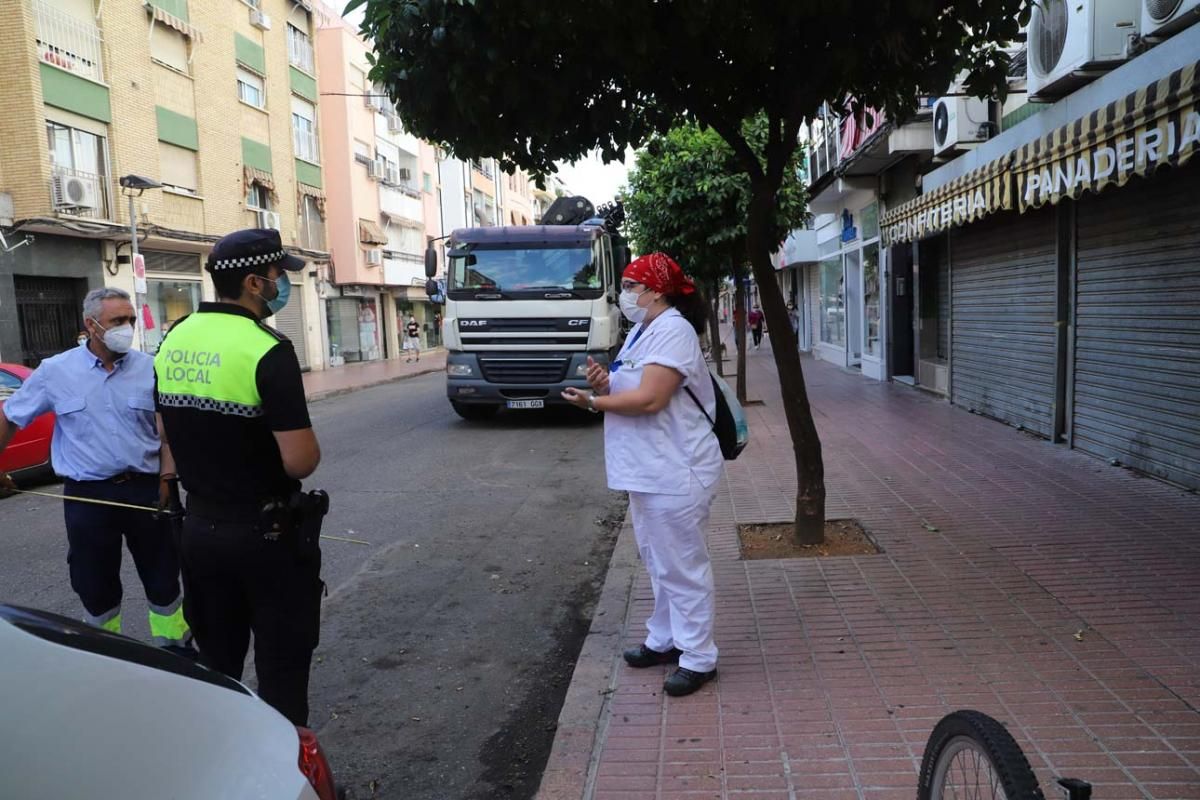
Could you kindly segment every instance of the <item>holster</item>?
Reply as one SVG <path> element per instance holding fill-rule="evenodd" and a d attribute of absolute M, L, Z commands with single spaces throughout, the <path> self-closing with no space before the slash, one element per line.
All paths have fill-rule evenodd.
<path fill-rule="evenodd" d="M 260 516 L 259 529 L 267 540 L 290 543 L 302 557 L 319 553 L 319 540 L 322 523 L 329 510 L 329 498 L 324 490 L 312 490 L 308 492 L 294 491 L 286 499 L 270 501 L 263 506 Z"/>

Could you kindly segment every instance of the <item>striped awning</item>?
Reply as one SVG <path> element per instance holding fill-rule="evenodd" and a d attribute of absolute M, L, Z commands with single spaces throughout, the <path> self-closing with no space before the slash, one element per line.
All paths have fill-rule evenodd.
<path fill-rule="evenodd" d="M 368 245 L 383 245 L 388 244 L 388 238 L 377 222 L 367 219 L 359 219 L 359 239 L 361 243 Z"/>
<path fill-rule="evenodd" d="M 146 8 L 150 10 L 155 21 L 166 25 L 199 43 L 203 41 L 202 33 L 198 29 L 155 4 L 148 4 Z"/>
<path fill-rule="evenodd" d="M 1179 70 L 1019 148 L 1014 155 L 1013 168 L 1020 211 L 1058 202 L 1064 198 L 1078 198 L 1086 191 L 1098 192 L 1111 185 L 1123 185 L 1134 175 L 1145 176 L 1165 165 L 1179 166 L 1187 162 L 1200 145 L 1200 61 Z"/>
<path fill-rule="evenodd" d="M 885 213 L 881 221 L 882 238 L 886 246 L 921 239 L 961 225 L 967 224 L 997 211 L 1011 209 L 1013 205 L 1009 170 L 1012 154 L 1007 154 Z"/>

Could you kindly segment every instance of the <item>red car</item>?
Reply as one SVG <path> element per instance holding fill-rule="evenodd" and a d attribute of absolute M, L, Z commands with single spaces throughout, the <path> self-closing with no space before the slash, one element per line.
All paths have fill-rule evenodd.
<path fill-rule="evenodd" d="M 38 417 L 27 427 L 16 432 L 9 444 L 0 454 L 0 472 L 23 473 L 43 472 L 49 469 L 51 442 L 56 417 L 51 411 Z M 0 414 L 6 398 L 14 393 L 32 373 L 31 369 L 22 365 L 0 363 Z"/>

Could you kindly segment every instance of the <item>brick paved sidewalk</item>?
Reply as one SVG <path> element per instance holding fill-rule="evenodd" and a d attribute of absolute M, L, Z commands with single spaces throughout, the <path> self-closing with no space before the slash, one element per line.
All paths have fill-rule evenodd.
<path fill-rule="evenodd" d="M 1093 781 L 1096 799 L 1200 797 L 1200 498 L 970 414 L 908 387 L 876 383 L 809 357 L 803 362 L 825 455 L 829 517 L 858 517 L 886 551 L 881 555 L 835 559 L 739 562 L 734 523 L 788 520 L 794 500 L 794 467 L 767 343 L 749 356 L 749 393 L 767 404 L 750 408 L 753 442 L 728 471 L 714 508 L 709 540 L 717 580 L 720 679 L 689 698 L 668 699 L 660 691 L 666 669 L 632 670 L 619 661 L 619 650 L 641 642 L 651 594 L 628 529 L 622 532 L 593 626 L 573 678 L 539 797 L 605 800 L 712 798 L 913 799 L 922 749 L 936 721 L 951 710 L 974 707 L 1003 721 L 1026 752 L 1050 798 L 1057 795 L 1053 775 L 1072 775 Z"/>
<path fill-rule="evenodd" d="M 440 348 L 422 352 L 421 360 L 409 363 L 402 358 L 398 360 L 383 360 L 349 364 L 303 374 L 303 378 L 307 399 L 312 401 L 422 374 L 445 370 L 446 351 Z"/>

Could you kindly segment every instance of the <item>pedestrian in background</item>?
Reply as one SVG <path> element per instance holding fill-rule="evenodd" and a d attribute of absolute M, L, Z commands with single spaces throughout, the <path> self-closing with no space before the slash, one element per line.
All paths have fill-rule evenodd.
<path fill-rule="evenodd" d="M 195 633 L 202 664 L 240 681 L 252 632 L 259 695 L 296 725 L 307 726 L 309 669 L 319 639 L 321 584 L 320 524 L 328 506 L 323 493 L 302 494 L 300 480 L 315 472 L 321 452 L 310 422 L 297 356 L 288 338 L 262 322 L 286 306 L 291 286 L 287 271 L 302 270 L 305 262 L 284 252 L 277 230 L 251 229 L 228 234 L 215 244 L 206 264 L 219 302 L 202 302 L 197 311 L 177 323 L 163 341 L 155 360 L 164 462 L 175 464 L 188 500 L 181 541 L 186 616 Z"/>
<path fill-rule="evenodd" d="M 63 492 L 66 496 L 135 505 L 165 507 L 171 473 L 160 473 L 160 443 L 155 422 L 153 358 L 132 348 L 136 316 L 129 294 L 117 288 L 98 288 L 87 293 L 82 306 L 86 336 L 78 346 L 43 361 L 18 391 L 8 398 L 0 415 L 0 452 L 18 429 L 26 426 L 44 412 L 56 412 L 51 449 L 52 467 L 64 479 Z M 179 561 L 168 521 L 147 511 L 65 500 L 63 505 L 68 544 L 67 558 L 71 585 L 83 604 L 88 623 L 119 634 L 122 629 L 122 540 L 133 558 L 149 604 L 149 628 L 155 644 L 188 657 L 196 656 L 181 606 Z M 7 475 L 0 475 L 0 486 L 10 491 L 16 488 Z"/>
<path fill-rule="evenodd" d="M 405 361 L 419 361 L 420 353 L 420 326 L 413 315 L 410 316 L 405 328 L 406 336 L 405 349 L 409 351 L 409 356 Z"/>
<path fill-rule="evenodd" d="M 623 272 L 620 302 L 622 313 L 634 324 L 618 357 L 607 370 L 588 359 L 588 379 L 592 393 L 567 388 L 561 396 L 574 405 L 604 414 L 605 456 L 609 488 L 629 491 L 630 513 L 639 550 L 650 577 L 655 606 L 646 624 L 648 633 L 644 643 L 623 653 L 625 661 L 635 669 L 676 662 L 680 665 L 667 679 L 663 689 L 671 696 L 688 695 L 716 676 L 718 651 L 714 639 L 715 600 L 712 568 L 706 544 L 706 526 L 723 461 L 719 445 L 708 419 L 716 416 L 716 397 L 697 334 L 704 324 L 705 313 L 694 285 L 670 257 L 658 252 L 633 260 Z"/>
<path fill-rule="evenodd" d="M 799 314 L 794 302 L 789 301 L 787 306 L 788 312 L 789 322 L 794 335 L 798 335 L 799 327 Z"/>
<path fill-rule="evenodd" d="M 758 304 L 755 304 L 749 315 L 748 320 L 751 330 L 753 338 L 754 348 L 759 349 L 762 340 L 763 330 L 764 316 Z"/>

